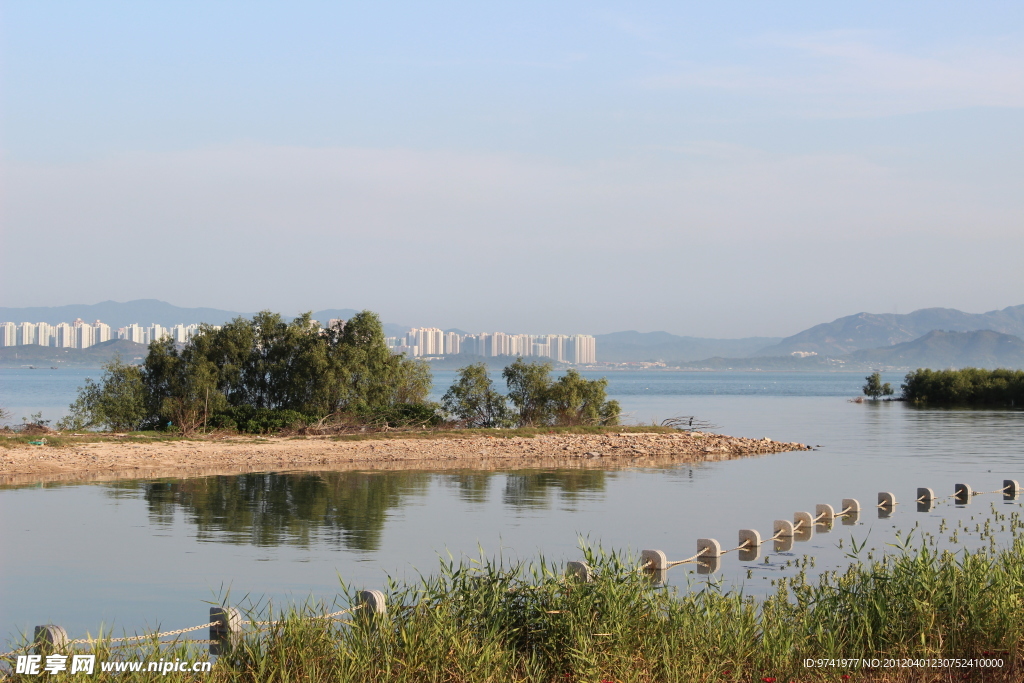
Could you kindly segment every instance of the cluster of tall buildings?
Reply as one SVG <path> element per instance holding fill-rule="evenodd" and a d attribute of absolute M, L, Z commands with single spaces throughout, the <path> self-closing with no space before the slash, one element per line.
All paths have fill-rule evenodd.
<path fill-rule="evenodd" d="M 467 355 L 492 357 L 499 356 L 516 356 L 548 358 L 558 362 L 577 364 L 587 364 L 596 362 L 596 339 L 590 335 L 537 335 L 496 333 L 462 334 L 444 331 L 437 328 L 414 328 L 404 336 L 387 338 L 388 347 L 395 353 L 404 353 L 412 357 Z M 188 342 L 200 328 L 197 324 L 166 326 L 156 324 L 145 326 L 134 324 L 116 329 L 98 320 L 91 324 L 77 318 L 73 323 L 0 323 L 0 346 L 21 346 L 30 345 L 83 349 L 113 339 L 122 339 L 143 344 L 168 337 L 179 343 Z M 345 321 L 331 319 L 327 327 L 342 329 Z"/>
<path fill-rule="evenodd" d="M 394 353 L 405 353 L 412 357 L 461 355 L 488 356 L 516 356 L 548 358 L 558 362 L 577 364 L 595 363 L 596 359 L 596 339 L 590 335 L 540 335 L 493 333 L 469 334 L 464 335 L 435 328 L 414 328 L 403 337 L 388 337 L 387 343 Z"/>
<path fill-rule="evenodd" d="M 20 323 L 6 322 L 0 323 L 0 347 L 36 345 L 51 347 L 84 349 L 112 339 L 124 339 L 138 343 L 147 344 L 154 340 L 169 337 L 178 342 L 186 342 L 198 331 L 198 325 L 178 325 L 167 327 L 157 324 L 146 326 L 134 324 L 114 330 L 108 325 L 98 320 L 93 323 L 89 323 L 77 318 L 74 322 L 57 324 L 24 322 Z"/>

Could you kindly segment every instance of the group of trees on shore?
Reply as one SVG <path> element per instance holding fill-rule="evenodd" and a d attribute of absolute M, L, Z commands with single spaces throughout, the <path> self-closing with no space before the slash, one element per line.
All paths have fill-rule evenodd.
<path fill-rule="evenodd" d="M 958 370 L 941 370 L 919 369 L 907 374 L 902 387 L 902 399 L 919 404 L 1024 407 L 1024 371 L 1003 369 L 989 370 L 974 368 L 967 368 Z"/>
<path fill-rule="evenodd" d="M 509 389 L 507 396 L 498 393 L 489 377 L 486 365 L 482 363 L 474 364 L 460 370 L 456 380 L 443 397 L 442 404 L 445 411 L 470 427 L 493 427 L 563 425 L 617 425 L 622 410 L 617 401 L 606 401 L 607 379 L 587 380 L 573 368 L 557 379 L 551 379 L 552 365 L 548 363 L 525 363 L 521 357 L 504 369 L 502 374 Z"/>
<path fill-rule="evenodd" d="M 1024 371 L 1003 369 L 990 370 L 975 368 L 967 368 L 956 370 L 934 370 L 921 368 L 907 374 L 902 385 L 900 400 L 921 404 L 951 406 L 1024 406 Z M 882 383 L 880 373 L 876 372 L 866 378 L 863 393 L 872 399 L 893 395 L 894 391 L 890 383 Z"/>
<path fill-rule="evenodd" d="M 86 380 L 68 414 L 58 425 L 62 430 L 104 427 L 115 430 L 174 429 L 188 434 L 203 428 L 232 428 L 246 432 L 268 432 L 299 424 L 334 424 L 390 427 L 458 422 L 466 426 L 495 426 L 570 424 L 615 424 L 619 415 L 618 403 L 605 400 L 607 380 L 585 380 L 574 369 L 552 382 L 550 365 L 516 361 L 503 372 L 509 387 L 508 398 L 494 390 L 483 364 L 464 367 L 441 405 L 427 400 L 433 379 L 427 363 L 391 353 L 386 345 L 383 327 L 377 314 L 364 310 L 340 326 L 323 330 L 306 314 L 287 322 L 279 315 L 264 311 L 250 319 L 240 317 L 220 328 L 204 325 L 183 347 L 166 338 L 152 343 L 142 366 L 128 365 L 117 359 L 106 365 L 100 381 Z"/>

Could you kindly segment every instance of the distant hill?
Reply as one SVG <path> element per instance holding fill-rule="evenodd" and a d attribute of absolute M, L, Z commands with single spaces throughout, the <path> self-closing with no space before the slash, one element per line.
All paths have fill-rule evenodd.
<path fill-rule="evenodd" d="M 756 337 L 736 339 L 720 339 L 679 336 L 664 332 L 649 332 L 625 331 L 596 336 L 598 360 L 604 362 L 629 362 L 662 360 L 668 363 L 686 362 L 714 356 L 739 357 L 749 356 L 767 345 L 778 343 L 780 338 Z"/>
<path fill-rule="evenodd" d="M 935 308 L 923 309 L 906 314 L 882 314 L 860 313 L 815 326 L 757 351 L 757 356 L 785 356 L 798 351 L 834 356 L 843 355 L 859 350 L 890 346 L 915 340 L 934 330 L 946 330 L 956 332 L 987 330 L 1024 337 L 1024 305 L 978 314 L 966 313 L 955 309 Z"/>
<path fill-rule="evenodd" d="M 999 368 L 1024 368 L 1024 340 L 1015 336 L 987 330 L 968 332 L 956 332 L 933 330 L 920 338 L 885 348 L 855 351 L 848 356 L 849 360 L 879 365 L 913 368 L 924 367 L 935 369 L 973 367 L 992 369 Z"/>
<path fill-rule="evenodd" d="M 34 366 L 44 368 L 53 366 L 60 367 L 98 367 L 119 355 L 126 363 L 133 364 L 142 363 L 147 353 L 146 345 L 123 340 L 110 340 L 85 349 L 73 349 L 36 346 L 32 345 L 9 347 L 0 347 L 0 367 L 11 368 Z"/>
<path fill-rule="evenodd" d="M 0 321 L 23 322 L 45 322 L 51 324 L 74 321 L 77 317 L 89 322 L 100 320 L 117 329 L 135 323 L 147 326 L 155 323 L 166 326 L 181 324 L 187 325 L 203 323 L 221 325 L 239 316 L 250 317 L 254 314 L 210 308 L 191 308 L 179 307 L 163 301 L 152 299 L 143 299 L 124 302 L 107 301 L 96 304 L 79 304 L 50 307 L 30 307 L 22 308 L 0 307 Z M 358 312 L 354 309 L 326 309 L 313 312 L 313 318 L 325 325 L 331 318 L 349 319 Z M 385 322 L 385 335 L 397 336 L 405 333 L 410 328 Z"/>

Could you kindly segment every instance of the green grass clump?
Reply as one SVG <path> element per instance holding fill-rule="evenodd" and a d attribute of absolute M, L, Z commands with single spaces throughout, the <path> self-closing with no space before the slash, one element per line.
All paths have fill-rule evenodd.
<path fill-rule="evenodd" d="M 809 582 L 805 573 L 778 582 L 779 591 L 765 600 L 697 581 L 687 590 L 655 586 L 632 559 L 617 553 L 584 551 L 595 576 L 589 584 L 563 575 L 562 568 L 541 560 L 528 565 L 485 560 L 442 563 L 438 573 L 410 584 L 389 585 L 387 615 L 349 614 L 340 621 L 314 618 L 326 610 L 309 606 L 276 615 L 249 614 L 249 619 L 282 619 L 262 632 L 251 630 L 201 680 L 211 682 L 376 681 L 479 683 L 502 681 L 569 683 L 684 681 L 917 681 L 961 680 L 1018 681 L 1024 676 L 1024 538 L 1007 549 L 958 554 L 906 548 L 875 563 L 854 562 L 844 573 L 828 572 Z M 804 659 L 873 658 L 881 659 L 1002 658 L 1004 666 L 990 669 L 803 667 Z M 162 680 L 192 680 L 181 674 L 171 674 Z M 149 680 L 120 674 L 118 680 Z"/>

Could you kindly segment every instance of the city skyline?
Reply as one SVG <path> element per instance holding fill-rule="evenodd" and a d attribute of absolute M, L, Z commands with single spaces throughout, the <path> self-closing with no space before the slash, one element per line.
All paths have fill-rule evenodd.
<path fill-rule="evenodd" d="M 503 332 L 462 334 L 437 328 L 413 328 L 401 337 L 386 337 L 386 344 L 393 353 L 417 357 L 464 355 L 491 357 L 514 356 L 548 358 L 557 362 L 573 364 L 596 363 L 596 340 L 593 335 L 578 334 L 574 335 L 554 334 L 547 335 L 509 334 Z M 115 329 L 99 320 L 89 324 L 80 318 L 70 323 L 22 322 L 0 322 L 0 347 L 31 346 L 84 349 L 108 341 L 121 339 L 146 345 L 161 338 L 170 338 L 181 345 L 186 343 L 202 328 L 201 324 L 148 325 L 133 324 Z M 345 319 L 329 319 L 325 328 L 317 319 L 310 321 L 323 330 L 344 328 Z M 209 325 L 210 329 L 219 330 L 222 325 Z"/>

